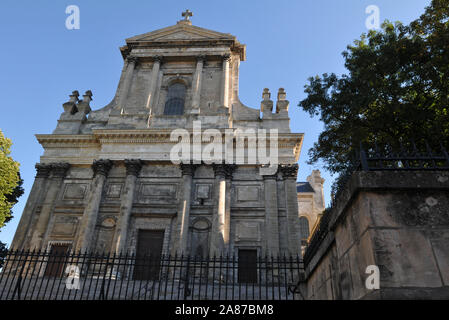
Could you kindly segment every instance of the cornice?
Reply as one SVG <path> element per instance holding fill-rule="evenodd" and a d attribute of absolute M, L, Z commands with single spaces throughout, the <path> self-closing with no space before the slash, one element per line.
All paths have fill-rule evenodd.
<path fill-rule="evenodd" d="M 83 146 L 90 145 L 99 146 L 99 142 L 97 138 L 92 135 L 77 135 L 47 134 L 36 134 L 35 136 L 40 144 L 44 146 L 47 145 L 47 146 L 51 145 L 53 147 L 64 147 Z"/>
<path fill-rule="evenodd" d="M 124 143 L 132 144 L 153 143 L 163 143 L 176 144 L 178 141 L 170 141 L 171 129 L 151 129 L 123 130 L 94 129 L 92 134 L 77 135 L 61 134 L 35 134 L 38 141 L 42 146 L 56 148 L 90 147 L 99 147 L 103 144 Z M 299 160 L 300 152 L 302 146 L 304 133 L 278 133 L 278 148 L 293 148 L 294 153 L 296 160 Z M 224 130 L 220 130 L 222 133 L 222 141 L 225 141 L 225 134 Z M 187 130 L 190 134 L 192 142 L 193 140 L 193 130 Z M 247 146 L 247 139 L 245 139 L 245 146 Z M 266 146 L 269 147 L 269 139 Z"/>

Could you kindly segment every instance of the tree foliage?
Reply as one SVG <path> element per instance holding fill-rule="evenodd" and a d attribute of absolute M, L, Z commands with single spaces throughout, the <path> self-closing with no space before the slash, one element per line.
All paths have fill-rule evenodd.
<path fill-rule="evenodd" d="M 371 30 L 368 34 L 364 34 L 344 51 L 343 55 L 348 73 L 343 75 L 327 74 L 310 78 L 305 90 L 307 97 L 298 104 L 312 116 L 319 116 L 325 127 L 318 140 L 309 151 L 309 164 L 314 163 L 321 159 L 330 173 L 342 173 L 351 165 L 351 157 L 362 142 L 368 144 L 374 143 L 395 145 L 403 142 L 427 140 L 431 146 L 448 145 L 449 133 L 449 0 L 433 0 L 420 18 L 407 25 L 396 23 L 384 22 L 380 31 Z"/>
<path fill-rule="evenodd" d="M 5 137 L 0 129 L 0 228 L 3 227 L 5 223 L 11 219 L 11 207 L 17 202 L 17 198 L 23 193 L 23 189 L 21 187 L 21 181 L 19 173 L 19 163 L 14 161 L 10 156 L 10 148 L 12 144 L 11 140 Z"/>

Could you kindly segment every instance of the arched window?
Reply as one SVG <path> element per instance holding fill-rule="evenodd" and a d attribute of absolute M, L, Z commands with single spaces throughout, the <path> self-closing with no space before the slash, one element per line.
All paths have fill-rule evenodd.
<path fill-rule="evenodd" d="M 170 85 L 168 89 L 167 99 L 165 105 L 164 111 L 164 115 L 182 115 L 184 112 L 184 106 L 186 91 L 186 86 L 181 83 L 175 83 Z"/>
<path fill-rule="evenodd" d="M 301 235 L 302 240 L 307 240 L 310 234 L 309 227 L 309 223 L 307 218 L 303 216 L 299 218 L 300 229 Z"/>

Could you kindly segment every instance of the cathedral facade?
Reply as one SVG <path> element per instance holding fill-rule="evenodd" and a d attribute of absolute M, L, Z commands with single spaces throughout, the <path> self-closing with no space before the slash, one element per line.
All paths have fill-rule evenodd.
<path fill-rule="evenodd" d="M 37 174 L 12 244 L 14 249 L 43 249 L 58 252 L 80 251 L 91 252 L 180 253 L 203 256 L 238 252 L 252 256 L 256 255 L 299 254 L 307 232 L 311 230 L 324 204 L 322 193 L 322 180 L 315 171 L 307 183 L 297 183 L 298 162 L 304 134 L 290 132 L 289 104 L 284 89 L 278 89 L 276 103 L 272 102 L 270 90 L 263 89 L 260 109 L 247 107 L 239 101 L 239 64 L 246 59 L 246 47 L 231 35 L 193 26 L 187 13 L 185 19 L 172 26 L 126 39 L 126 45 L 120 48 L 124 61 L 123 69 L 115 96 L 109 104 L 97 110 L 91 110 L 92 92 L 88 90 L 81 98 L 75 90 L 65 104 L 54 133 L 35 135 L 45 151 L 36 167 Z M 179 161 L 173 161 L 173 150 L 181 141 L 194 142 L 198 131 L 212 130 L 213 142 L 222 139 L 230 142 L 224 147 L 232 154 L 228 160 L 205 161 L 195 156 L 195 146 Z M 269 140 L 271 151 L 276 150 L 276 165 L 269 168 L 257 158 L 255 162 L 248 161 L 256 151 L 253 147 L 262 140 Z M 234 133 L 240 130 L 255 133 L 242 142 L 241 159 L 237 159 L 239 142 Z M 198 153 L 203 154 L 207 144 L 200 144 Z M 173 137 L 176 129 L 186 133 Z M 261 135 L 270 131 L 270 140 Z"/>

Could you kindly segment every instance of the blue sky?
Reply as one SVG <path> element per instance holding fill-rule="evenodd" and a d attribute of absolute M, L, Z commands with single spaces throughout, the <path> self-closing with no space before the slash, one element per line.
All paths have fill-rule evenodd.
<path fill-rule="evenodd" d="M 325 180 L 325 196 L 328 203 L 333 178 L 319 165 L 306 165 L 307 152 L 316 140 L 323 127 L 317 118 L 311 118 L 296 105 L 305 97 L 304 88 L 308 77 L 327 72 L 345 73 L 341 52 L 363 33 L 367 32 L 365 21 L 369 15 L 364 12 L 367 5 L 379 6 L 381 22 L 385 19 L 407 23 L 419 17 L 431 0 L 360 0 L 268 1 L 264 0 L 190 1 L 131 1 L 103 1 L 61 0 L 45 1 L 1 0 L 0 5 L 0 60 L 2 64 L 0 71 L 0 128 L 6 136 L 13 140 L 12 157 L 20 163 L 25 192 L 14 209 L 14 219 L 0 231 L 0 241 L 10 244 L 34 179 L 35 172 L 34 164 L 38 162 L 43 151 L 33 134 L 52 132 L 62 111 L 62 104 L 73 90 L 78 90 L 82 93 L 89 89 L 93 91 L 92 109 L 98 109 L 110 102 L 116 90 L 123 63 L 118 47 L 123 45 L 126 38 L 172 25 L 181 19 L 181 12 L 188 8 L 194 13 L 192 20 L 194 25 L 234 35 L 247 46 L 247 60 L 240 64 L 240 98 L 243 103 L 254 108 L 259 108 L 263 88 L 269 87 L 274 97 L 279 87 L 285 88 L 290 105 L 291 128 L 293 132 L 306 133 L 299 164 L 298 181 L 304 181 L 312 169 L 320 169 Z M 66 30 L 65 23 L 67 16 L 65 10 L 68 5 L 77 5 L 80 9 L 80 30 Z"/>

